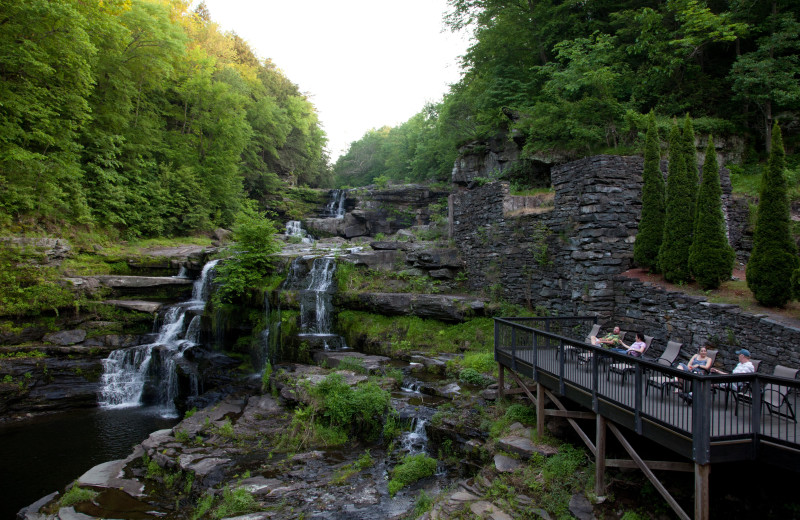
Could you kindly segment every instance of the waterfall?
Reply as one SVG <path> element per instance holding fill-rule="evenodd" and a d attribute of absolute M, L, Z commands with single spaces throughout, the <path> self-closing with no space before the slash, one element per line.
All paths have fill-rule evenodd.
<path fill-rule="evenodd" d="M 401 449 L 411 455 L 427 452 L 428 439 L 425 427 L 427 420 L 422 418 L 415 418 L 413 421 L 413 430 L 408 432 L 404 433 L 401 439 Z"/>
<path fill-rule="evenodd" d="M 309 282 L 304 295 L 301 299 L 301 330 L 306 333 L 327 335 L 331 333 L 331 322 L 330 311 L 332 307 L 332 299 L 331 290 L 333 283 L 333 276 L 336 266 L 335 259 L 328 257 L 314 259 L 312 268 L 308 276 Z M 313 316 L 308 307 L 312 297 L 313 299 Z"/>
<path fill-rule="evenodd" d="M 285 233 L 287 237 L 299 237 L 301 242 L 302 243 L 309 244 L 313 243 L 313 239 L 301 226 L 301 221 L 287 221 Z"/>
<path fill-rule="evenodd" d="M 347 190 L 338 189 L 334 189 L 329 191 L 329 201 L 322 213 L 322 217 L 327 218 L 335 218 L 340 219 L 344 218 L 345 210 L 345 202 L 347 194 Z"/>
<path fill-rule="evenodd" d="M 179 391 L 177 366 L 181 364 L 186 350 L 198 344 L 199 340 L 200 318 L 210 292 L 211 272 L 219 260 L 214 260 L 205 265 L 199 278 L 194 282 L 191 300 L 170 307 L 166 312 L 156 340 L 150 344 L 113 351 L 103 362 L 104 372 L 101 379 L 102 385 L 98 402 L 101 407 L 117 408 L 139 406 L 148 381 L 157 386 L 158 403 L 162 406 L 164 415 L 176 415 L 174 401 Z M 196 374 L 190 370 L 190 391 L 195 396 L 198 392 L 198 383 Z M 187 313 L 193 314 L 188 326 L 184 328 Z"/>

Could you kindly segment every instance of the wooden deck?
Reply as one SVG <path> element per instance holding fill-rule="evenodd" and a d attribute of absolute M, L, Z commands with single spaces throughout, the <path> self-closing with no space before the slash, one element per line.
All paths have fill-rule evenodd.
<path fill-rule="evenodd" d="M 734 400 L 733 393 L 717 387 L 747 381 L 751 383 L 756 393 L 770 383 L 781 383 L 787 392 L 788 405 L 797 410 L 800 381 L 789 382 L 765 375 L 745 376 L 698 376 L 627 356 L 618 355 L 557 334 L 526 326 L 516 330 L 496 331 L 495 357 L 498 363 L 545 386 L 549 390 L 626 428 L 646 437 L 695 462 L 702 464 L 726 461 L 762 459 L 783 465 L 796 466 L 800 459 L 800 439 L 797 422 L 786 416 L 773 413 L 758 399 Z M 679 376 L 686 390 L 692 390 L 692 403 L 687 405 L 678 395 L 680 383 L 669 383 L 662 389 L 652 383 L 665 380 L 674 382 Z M 624 379 L 619 369 L 627 365 Z M 788 407 L 784 406 L 777 410 L 785 414 Z M 511 326 L 507 322 L 499 327 Z"/>

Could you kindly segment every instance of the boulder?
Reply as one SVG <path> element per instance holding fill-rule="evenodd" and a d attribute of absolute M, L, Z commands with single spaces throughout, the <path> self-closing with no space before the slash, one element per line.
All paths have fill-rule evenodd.
<path fill-rule="evenodd" d="M 485 304 L 483 300 L 470 297 L 432 294 L 394 293 L 338 293 L 336 297 L 336 304 L 342 307 L 392 316 L 401 315 L 413 315 L 425 318 L 431 318 L 448 322 L 459 322 L 469 317 L 482 314 Z"/>
<path fill-rule="evenodd" d="M 498 441 L 498 446 L 504 450 L 518 455 L 527 461 L 535 452 L 547 457 L 554 455 L 558 453 L 558 449 L 552 446 L 541 444 L 536 444 L 527 436 L 512 435 L 503 438 Z"/>
<path fill-rule="evenodd" d="M 162 308 L 162 304 L 157 302 L 150 302 L 138 300 L 107 300 L 102 303 L 124 309 L 133 310 L 141 312 L 152 313 L 156 312 Z"/>

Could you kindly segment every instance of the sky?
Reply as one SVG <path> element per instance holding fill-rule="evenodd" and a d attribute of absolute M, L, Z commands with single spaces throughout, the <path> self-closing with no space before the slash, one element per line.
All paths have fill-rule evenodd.
<path fill-rule="evenodd" d="M 426 102 L 439 102 L 449 86 L 460 78 L 459 56 L 465 54 L 468 44 L 468 36 L 445 31 L 442 19 L 447 9 L 446 0 L 204 0 L 212 18 L 225 31 L 233 31 L 248 42 L 260 59 L 270 58 L 316 107 L 323 127 L 329 139 L 328 149 L 332 162 L 370 129 L 401 124 L 423 109 Z"/>

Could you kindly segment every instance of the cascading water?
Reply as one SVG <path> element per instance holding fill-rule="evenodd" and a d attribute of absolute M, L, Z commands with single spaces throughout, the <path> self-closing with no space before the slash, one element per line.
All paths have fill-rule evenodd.
<path fill-rule="evenodd" d="M 411 455 L 422 453 L 427 453 L 428 443 L 428 438 L 425 427 L 427 420 L 423 418 L 419 417 L 413 420 L 413 430 L 404 433 L 401 439 L 401 449 Z"/>
<path fill-rule="evenodd" d="M 301 243 L 309 244 L 313 243 L 313 239 L 302 227 L 300 221 L 287 221 L 285 233 L 288 237 L 298 237 L 301 239 Z"/>
<path fill-rule="evenodd" d="M 307 298 L 301 298 L 301 328 L 304 332 L 314 334 L 330 334 L 331 323 L 330 312 L 332 306 L 331 289 L 336 266 L 335 259 L 328 257 L 314 259 L 313 265 L 309 275 L 309 283 L 306 289 L 314 298 L 314 311 L 313 316 L 302 307 Z"/>
<path fill-rule="evenodd" d="M 338 189 L 334 189 L 329 191 L 329 200 L 322 214 L 323 218 L 335 218 L 340 219 L 344 218 L 345 210 L 345 202 L 347 194 L 347 190 Z"/>
<path fill-rule="evenodd" d="M 98 405 L 103 407 L 116 408 L 139 406 L 148 381 L 157 385 L 157 401 L 162 407 L 162 415 L 168 416 L 176 414 L 174 401 L 179 392 L 178 367 L 186 350 L 197 345 L 199 341 L 200 319 L 210 292 L 210 274 L 219 260 L 214 260 L 205 265 L 200 276 L 193 286 L 192 299 L 169 308 L 166 313 L 156 341 L 150 344 L 114 351 L 103 362 L 104 370 Z M 191 395 L 198 395 L 198 384 L 196 374 L 190 373 L 190 390 Z M 187 314 L 193 315 L 187 327 L 184 327 Z"/>

